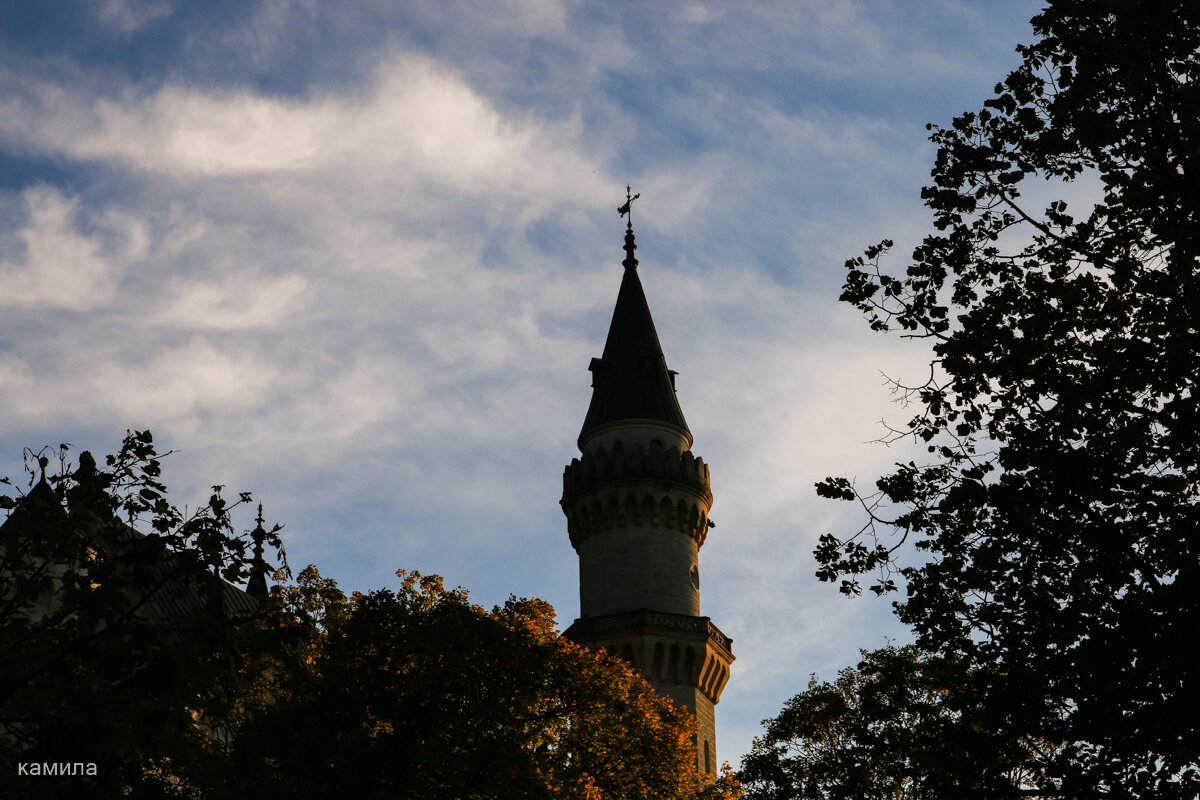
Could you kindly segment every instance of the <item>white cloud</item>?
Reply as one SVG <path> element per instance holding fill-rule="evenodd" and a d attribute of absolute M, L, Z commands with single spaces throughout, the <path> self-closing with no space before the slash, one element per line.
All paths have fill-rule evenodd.
<path fill-rule="evenodd" d="M 175 345 L 151 347 L 148 352 L 126 354 L 111 346 L 81 348 L 67 360 L 75 369 L 70 381 L 72 393 L 61 400 L 61 413 L 69 414 L 79 409 L 78 402 L 83 399 L 91 410 L 135 420 L 151 420 L 173 426 L 184 420 L 214 413 L 235 416 L 255 407 L 279 378 L 279 371 L 248 348 L 221 346 L 202 337 L 195 337 Z M 95 364 L 86 363 L 98 356 L 102 358 Z"/>
<path fill-rule="evenodd" d="M 713 3 L 689 2 L 682 7 L 681 16 L 686 22 L 699 25 L 706 25 L 722 19 L 727 13 L 726 9 L 714 7 Z"/>
<path fill-rule="evenodd" d="M 298 275 L 287 275 L 275 278 L 264 278 L 244 274 L 234 277 L 225 277 L 216 282 L 191 279 L 173 279 L 163 291 L 158 303 L 142 321 L 154 326 L 224 330 L 274 329 L 287 323 L 300 308 L 309 281 Z"/>
<path fill-rule="evenodd" d="M 72 219 L 78 208 L 77 203 L 49 187 L 35 187 L 23 193 L 28 219 L 17 233 L 21 252 L 0 260 L 0 307 L 49 308 L 83 311 L 102 305 L 114 296 L 122 274 L 128 265 L 145 257 L 149 244 L 145 225 L 130 215 L 112 211 L 99 220 L 99 226 L 119 239 L 114 246 L 106 243 L 103 235 L 83 233 Z"/>
<path fill-rule="evenodd" d="M 351 96 L 320 94 L 305 101 L 267 96 L 246 91 L 214 92 L 169 85 L 148 94 L 128 92 L 119 97 L 94 98 L 86 88 L 74 89 L 44 82 L 26 91 L 10 94 L 0 117 L 0 136 L 35 152 L 82 161 L 120 161 L 134 168 L 162 173 L 178 179 L 282 173 L 315 173 L 335 181 L 352 177 L 376 180 L 385 175 L 473 192 L 502 190 L 532 198 L 547 192 L 562 193 L 562 180 L 569 176 L 583 184 L 594 183 L 592 163 L 575 149 L 579 131 L 576 123 L 549 125 L 530 118 L 509 119 L 450 70 L 427 59 L 401 55 L 376 69 L 372 86 Z"/>
<path fill-rule="evenodd" d="M 162 0 L 92 0 L 96 15 L 100 22 L 124 33 L 132 33 L 140 30 L 154 21 L 168 17 L 172 13 L 169 4 Z"/>

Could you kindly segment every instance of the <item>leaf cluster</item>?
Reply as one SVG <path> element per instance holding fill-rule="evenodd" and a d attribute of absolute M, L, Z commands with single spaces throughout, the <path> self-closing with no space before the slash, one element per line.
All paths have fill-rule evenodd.
<path fill-rule="evenodd" d="M 994 728 L 982 700 L 992 676 L 984 669 L 966 667 L 961 661 L 936 657 L 910 646 L 863 652 L 859 665 L 842 670 L 833 682 L 811 680 L 807 690 L 789 700 L 778 716 L 765 722 L 766 728 L 744 759 L 741 772 L 748 800 L 932 800 L 950 797 L 1002 797 L 1056 795 L 1056 784 L 1045 775 L 1045 762 L 1050 752 L 1044 743 L 1028 739 L 1012 740 Z"/>
<path fill-rule="evenodd" d="M 1200 681 L 1181 643 L 1193 640 L 1200 607 L 1200 397 L 1196 386 L 1200 334 L 1200 6 L 1183 0 L 1130 3 L 1107 0 L 1059 0 L 1032 20 L 1038 41 L 1019 49 L 1023 62 L 980 108 L 930 131 L 939 151 L 924 196 L 934 223 L 902 277 L 886 275 L 879 264 L 892 243 L 884 241 L 849 263 L 842 299 L 863 311 L 872 327 L 925 341 L 933 355 L 928 381 L 896 388 L 917 413 L 890 435 L 923 443 L 928 460 L 904 462 L 867 492 L 838 477 L 817 486 L 821 495 L 863 503 L 867 523 L 849 537 L 823 536 L 816 553 L 822 581 L 842 580 L 843 592 L 858 593 L 858 576 L 875 573 L 877 593 L 893 592 L 901 575 L 909 592 L 897 610 L 929 649 L 957 654 L 974 664 L 1003 666 L 1008 678 L 993 701 L 1012 710 L 1004 722 L 1015 734 L 1052 737 L 1062 743 L 1060 770 L 1068 790 L 1137 797 L 1194 797 L 1200 790 L 1200 733 L 1182 709 L 1200 707 Z M 894 560 L 906 541 L 925 553 L 925 560 L 906 564 Z M 1040 204 L 1026 197 L 1065 192 Z M 1067 198 L 1092 195 L 1076 209 Z"/>
<path fill-rule="evenodd" d="M 276 640 L 266 623 L 271 607 L 235 602 L 242 595 L 226 582 L 246 579 L 252 564 L 247 535 L 237 531 L 233 512 L 251 499 L 247 494 L 230 503 L 216 486 L 205 504 L 190 514 L 170 504 L 161 476 L 161 460 L 149 431 L 128 432 L 120 450 L 100 464 L 85 450 L 72 466 L 65 445 L 58 448 L 58 474 L 46 474 L 51 462 L 44 451 L 26 459 L 32 468 L 27 492 L 5 497 L 1 505 L 11 512 L 0 530 L 0 750 L 4 784 L 14 780 L 16 762 L 96 762 L 100 775 L 79 789 L 104 796 L 127 790 L 154 797 L 159 789 L 177 785 L 180 774 L 201 774 L 212 769 L 223 748 L 221 721 L 232 696 L 242 691 L 240 671 L 246 654 Z M 0 786 L 7 797 L 38 791 L 60 792 L 63 787 L 20 778 L 14 786 Z M 282 557 L 278 526 L 264 536 Z"/>
<path fill-rule="evenodd" d="M 660 698 L 623 660 L 581 649 L 556 634 L 552 607 L 540 600 L 512 598 L 489 611 L 470 603 L 464 589 L 446 590 L 440 578 L 400 571 L 400 588 L 346 596 L 312 566 L 300 573 L 297 586 L 280 591 L 287 610 L 308 624 L 313 635 L 294 657 L 269 701 L 240 729 L 234 747 L 235 770 L 256 797 L 313 797 L 344 793 L 362 797 L 460 798 L 533 797 L 678 798 L 731 796 L 732 778 L 711 787 L 697 771 L 691 717 Z"/>
<path fill-rule="evenodd" d="M 111 796 L 213 798 L 260 797 L 442 797 L 687 798 L 714 800 L 741 796 L 729 771 L 714 780 L 698 771 L 692 716 L 662 699 L 623 660 L 582 649 L 558 636 L 552 607 L 540 600 L 512 598 L 490 611 L 470 603 L 465 589 L 446 589 L 439 577 L 399 571 L 400 588 L 347 595 L 311 566 L 290 583 L 284 563 L 269 597 L 252 598 L 233 587 L 253 576 L 262 545 L 279 546 L 279 528 L 263 529 L 238 533 L 232 513 L 251 497 L 226 500 L 219 486 L 196 512 L 184 513 L 168 502 L 159 457 L 149 432 L 130 432 L 121 450 L 101 466 L 85 451 L 72 466 L 62 446 L 56 476 L 44 451 L 28 454 L 29 490 L 0 504 L 12 512 L 0 530 L 0 755 L 0 796 L 9 797 Z M 17 776 L 14 763 L 96 763 L 97 776 L 42 780 Z"/>

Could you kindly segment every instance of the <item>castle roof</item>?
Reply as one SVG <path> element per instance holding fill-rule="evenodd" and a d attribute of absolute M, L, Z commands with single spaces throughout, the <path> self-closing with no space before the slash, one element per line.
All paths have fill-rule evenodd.
<path fill-rule="evenodd" d="M 637 269 L 635 238 L 630 224 L 627 228 L 625 243 L 626 258 L 623 263 L 625 269 L 602 357 L 591 361 L 589 368 L 593 375 L 593 396 L 579 437 L 581 448 L 584 438 L 591 432 L 610 423 L 645 420 L 664 423 L 680 429 L 690 443 L 692 438 L 676 396 L 674 374 L 667 366 Z"/>
<path fill-rule="evenodd" d="M 115 557 L 153 558 L 149 564 L 150 573 L 141 589 L 147 591 L 144 612 L 154 622 L 170 627 L 194 618 L 206 609 L 217 610 L 223 617 L 232 611 L 247 616 L 262 614 L 266 608 L 258 596 L 266 596 L 264 576 L 262 592 L 244 591 L 215 575 L 180 569 L 179 554 L 168 550 L 157 535 L 151 537 L 115 518 L 89 536 L 77 527 L 44 476 L 17 502 L 9 517 L 0 524 L 0 553 L 9 546 L 23 547 L 24 542 L 36 543 L 35 552 L 58 553 L 68 560 L 75 558 L 82 549 L 99 551 Z M 81 455 L 81 463 L 92 458 L 85 450 Z M 67 544 L 75 538 L 74 548 Z"/>

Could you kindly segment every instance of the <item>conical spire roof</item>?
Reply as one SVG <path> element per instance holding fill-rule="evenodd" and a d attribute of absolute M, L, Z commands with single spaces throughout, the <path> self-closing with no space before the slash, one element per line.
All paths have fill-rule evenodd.
<path fill-rule="evenodd" d="M 611 423 L 640 420 L 657 421 L 679 428 L 689 442 L 692 438 L 676 396 L 673 372 L 668 369 L 637 269 L 635 238 L 630 223 L 625 236 L 625 269 L 602 357 L 591 361 L 589 369 L 593 374 L 593 395 L 579 438 L 581 447 L 586 436 L 596 429 Z"/>

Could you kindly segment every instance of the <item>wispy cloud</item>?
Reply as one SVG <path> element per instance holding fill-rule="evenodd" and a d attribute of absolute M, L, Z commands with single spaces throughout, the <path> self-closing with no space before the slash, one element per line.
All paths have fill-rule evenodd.
<path fill-rule="evenodd" d="M 171 6 L 163 0 L 93 0 L 92 4 L 97 20 L 119 32 L 127 34 L 137 32 L 153 22 L 171 16 Z"/>
<path fill-rule="evenodd" d="M 48 187 L 38 185 L 24 193 L 27 222 L 15 235 L 18 245 L 11 256 L 0 258 L 0 306 L 27 309 L 43 308 L 84 311 L 103 305 L 115 297 L 121 276 L 129 265 L 145 257 L 149 246 L 145 225 L 136 217 L 113 210 L 94 222 L 102 229 L 93 235 L 81 230 L 76 219 L 77 202 Z M 115 245 L 108 241 L 113 235 L 118 239 Z"/>
<path fill-rule="evenodd" d="M 578 130 L 538 123 L 535 119 L 508 119 L 450 70 L 424 58 L 401 56 L 375 69 L 371 82 L 352 97 L 321 95 L 302 101 L 241 90 L 214 92 L 169 85 L 146 93 L 129 90 L 118 97 L 96 97 L 91 91 L 42 81 L 5 94 L 0 137 L 27 151 L 82 161 L 117 162 L 134 169 L 158 172 L 178 180 L 212 177 L 338 171 L 345 180 L 394 171 L 413 181 L 426 180 L 463 190 L 486 191 L 505 184 L 515 191 L 550 190 L 564 177 L 591 167 L 587 159 L 570 149 Z M 2 79 L 8 90 L 23 79 L 9 73 Z"/>

